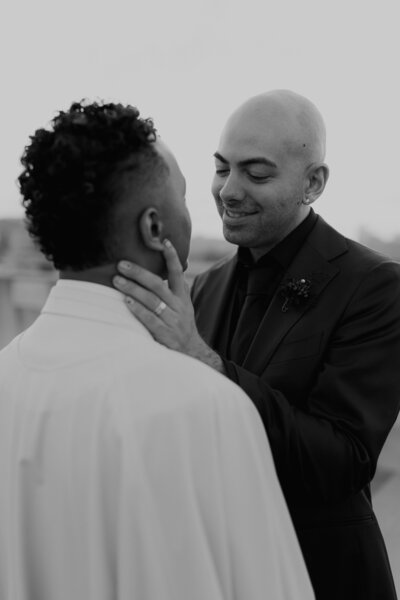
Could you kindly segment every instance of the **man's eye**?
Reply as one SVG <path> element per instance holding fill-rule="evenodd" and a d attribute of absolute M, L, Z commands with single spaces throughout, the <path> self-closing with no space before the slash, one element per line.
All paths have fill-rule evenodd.
<path fill-rule="evenodd" d="M 227 169 L 216 169 L 216 174 L 220 176 L 227 176 L 225 175 L 229 174 L 229 170 Z"/>
<path fill-rule="evenodd" d="M 264 182 L 270 179 L 270 176 L 268 175 L 263 175 L 248 173 L 249 177 L 254 181 Z"/>

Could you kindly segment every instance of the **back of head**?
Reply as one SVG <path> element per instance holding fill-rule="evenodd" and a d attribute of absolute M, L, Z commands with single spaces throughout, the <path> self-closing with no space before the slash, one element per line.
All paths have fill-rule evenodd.
<path fill-rule="evenodd" d="M 134 181 L 139 191 L 150 178 L 155 181 L 167 168 L 159 154 L 155 150 L 156 132 L 152 120 L 140 118 L 138 109 L 129 105 L 90 102 L 74 102 L 66 112 L 59 112 L 52 121 L 49 129 L 40 129 L 35 132 L 21 159 L 24 169 L 19 178 L 28 230 L 46 257 L 60 270 L 67 269 L 75 271 L 100 266 L 115 260 L 118 241 L 118 232 L 115 226 L 116 208 L 124 196 L 128 179 L 130 184 Z"/>

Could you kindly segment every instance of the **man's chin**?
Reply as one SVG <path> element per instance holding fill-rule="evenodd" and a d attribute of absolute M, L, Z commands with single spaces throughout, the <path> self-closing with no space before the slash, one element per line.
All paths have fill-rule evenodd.
<path fill-rule="evenodd" d="M 225 226 L 223 226 L 223 235 L 226 241 L 230 243 L 235 245 L 247 247 L 251 244 L 251 240 L 246 236 L 241 231 L 232 229 Z"/>

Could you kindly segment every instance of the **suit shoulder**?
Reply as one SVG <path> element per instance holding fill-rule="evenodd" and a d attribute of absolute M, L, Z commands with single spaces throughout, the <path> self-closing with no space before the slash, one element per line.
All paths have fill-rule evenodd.
<path fill-rule="evenodd" d="M 400 280 L 400 265 L 399 261 L 364 245 L 352 239 L 346 238 L 349 250 L 348 257 L 348 265 L 351 270 L 367 277 L 378 273 L 388 280 Z"/>
<path fill-rule="evenodd" d="M 347 270 L 360 272 L 367 272 L 379 267 L 383 267 L 394 273 L 400 273 L 400 264 L 398 260 L 383 254 L 361 243 L 343 235 L 323 220 L 322 217 L 318 216 L 318 222 L 309 239 L 309 243 L 326 259 L 330 262 L 340 264 L 340 268 Z"/>
<path fill-rule="evenodd" d="M 368 260 L 374 263 L 379 264 L 387 262 L 390 262 L 400 266 L 400 262 L 392 257 L 390 257 L 359 242 L 349 238 L 345 238 L 352 252 L 361 257 L 362 256 Z"/>

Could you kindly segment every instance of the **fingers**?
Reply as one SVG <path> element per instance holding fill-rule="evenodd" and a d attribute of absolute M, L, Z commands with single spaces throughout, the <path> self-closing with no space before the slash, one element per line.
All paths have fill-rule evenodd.
<path fill-rule="evenodd" d="M 161 323 L 158 317 L 154 311 L 150 310 L 145 306 L 138 302 L 133 302 L 130 298 L 126 298 L 126 303 L 129 309 L 139 320 L 148 330 L 155 339 L 157 339 Z"/>
<path fill-rule="evenodd" d="M 113 283 L 116 288 L 127 296 L 132 298 L 137 302 L 139 302 L 150 311 L 160 317 L 168 305 L 164 300 L 150 291 L 149 291 L 136 283 L 120 276 L 115 276 L 113 279 Z"/>
<path fill-rule="evenodd" d="M 117 266 L 118 270 L 128 281 L 118 280 L 114 281 L 115 287 L 125 294 L 128 294 L 135 298 L 138 291 L 137 284 L 148 290 L 150 295 L 146 299 L 142 296 L 139 300 L 145 299 L 144 304 L 150 308 L 155 304 L 152 301 L 154 295 L 162 300 L 173 309 L 174 305 L 172 297 L 176 296 L 181 298 L 185 296 L 186 289 L 182 266 L 176 250 L 169 240 L 164 240 L 163 249 L 163 253 L 167 269 L 169 289 L 164 283 L 162 278 L 136 264 L 125 261 L 120 261 Z"/>
<path fill-rule="evenodd" d="M 126 303 L 129 309 L 132 313 L 145 327 L 156 341 L 171 349 L 180 350 L 178 340 L 174 334 L 174 332 L 162 318 L 168 309 L 165 309 L 158 317 L 154 311 L 150 310 L 139 302 L 135 302 L 128 296 L 126 299 Z"/>
<path fill-rule="evenodd" d="M 170 291 L 161 278 L 136 264 L 125 261 L 120 261 L 117 266 L 118 270 L 121 274 L 113 278 L 113 283 L 116 288 L 123 293 L 141 302 L 151 310 L 155 310 L 161 300 L 173 309 L 174 303 L 174 298 Z"/>
<path fill-rule="evenodd" d="M 178 296 L 182 296 L 185 289 L 183 271 L 181 263 L 175 248 L 169 240 L 165 239 L 164 242 L 164 249 L 163 253 L 167 268 L 169 287 L 173 293 Z"/>

